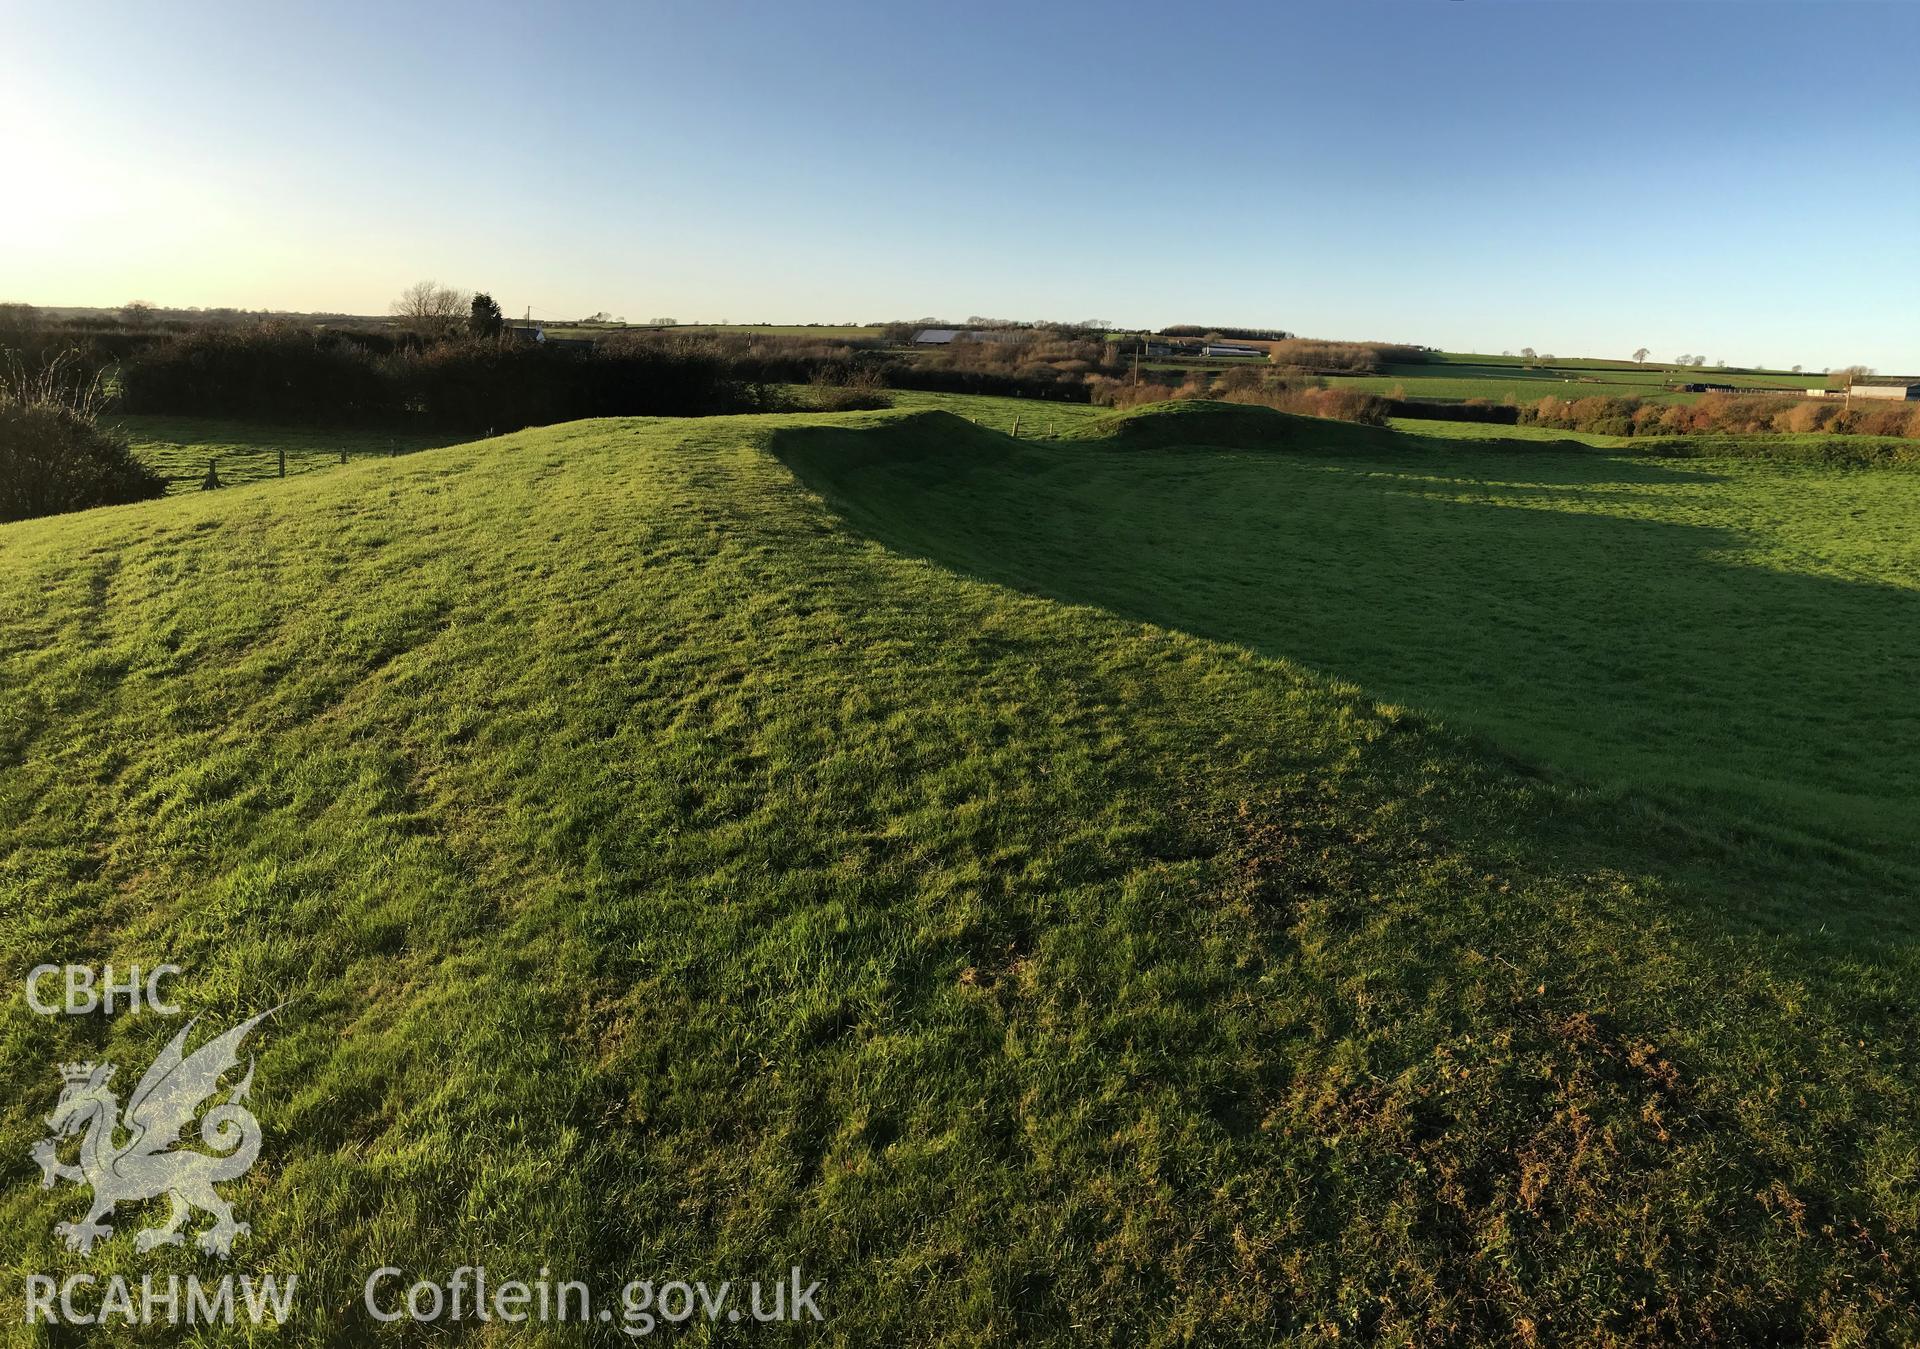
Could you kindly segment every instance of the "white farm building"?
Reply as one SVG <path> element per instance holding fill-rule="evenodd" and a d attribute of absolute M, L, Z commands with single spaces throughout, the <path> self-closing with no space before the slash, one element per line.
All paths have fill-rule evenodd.
<path fill-rule="evenodd" d="M 1872 383 L 1853 382 L 1847 392 L 1849 398 L 1859 398 L 1896 401 L 1920 401 L 1920 381 L 1877 381 Z"/>

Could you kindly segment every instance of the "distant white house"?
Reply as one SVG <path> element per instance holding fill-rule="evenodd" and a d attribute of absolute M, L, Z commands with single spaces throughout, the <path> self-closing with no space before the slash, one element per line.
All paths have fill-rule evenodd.
<path fill-rule="evenodd" d="M 1215 343 L 1203 346 L 1202 355 L 1208 357 L 1264 357 L 1268 354 L 1264 349 L 1240 345 Z"/>
<path fill-rule="evenodd" d="M 944 345 L 952 343 L 960 335 L 958 330 L 951 329 L 929 328 L 916 333 L 913 340 L 916 345 Z"/>
<path fill-rule="evenodd" d="M 1920 382 L 1898 381 L 1863 383 L 1855 381 L 1848 389 L 1848 397 L 1895 401 L 1920 401 Z"/>

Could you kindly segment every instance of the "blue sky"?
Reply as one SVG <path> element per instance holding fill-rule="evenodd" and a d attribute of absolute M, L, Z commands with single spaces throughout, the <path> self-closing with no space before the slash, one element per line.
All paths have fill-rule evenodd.
<path fill-rule="evenodd" d="M 1621 355 L 1640 345 L 1731 361 L 1920 371 L 1920 5 L 1414 0 L 1313 4 L 847 3 L 77 4 L 0 0 L 0 75 L 12 202 L 0 215 L 0 298 L 47 304 L 163 303 L 375 312 L 420 277 L 491 291 L 513 312 L 739 322 L 858 321 L 940 314 L 1278 326 L 1318 336 L 1391 338 L 1459 349 Z"/>

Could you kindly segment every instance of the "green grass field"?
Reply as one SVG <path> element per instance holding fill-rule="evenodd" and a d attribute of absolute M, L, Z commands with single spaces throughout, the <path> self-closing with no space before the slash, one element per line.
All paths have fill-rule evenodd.
<path fill-rule="evenodd" d="M 617 1286 L 627 1278 L 822 1278 L 826 1326 L 712 1339 L 853 1344 L 1412 1342 L 1896 1342 L 1920 1336 L 1920 1050 L 1914 892 L 1920 476 L 1390 432 L 1203 405 L 1082 423 L 1060 444 L 1020 441 L 926 405 L 883 413 L 574 423 L 249 486 L 0 527 L 0 945 L 9 966 L 173 960 L 179 1000 L 222 1026 L 276 1003 L 252 1087 L 267 1150 L 233 1195 L 250 1225 L 235 1271 L 299 1271 L 304 1292 L 289 1343 L 381 1344 L 357 1299 L 374 1265 L 443 1278 L 456 1264 Z M 39 1018 L 14 998 L 0 1017 L 5 1275 L 196 1270 L 186 1252 L 133 1253 L 133 1213 L 89 1265 L 53 1239 L 77 1192 L 40 1189 L 29 1156 L 69 1058 L 144 1065 L 175 1028 L 163 1017 Z M 413 1329 L 419 1343 L 508 1343 L 472 1323 Z M 617 1342 L 577 1326 L 539 1343 Z"/>
<path fill-rule="evenodd" d="M 1340 451 L 1278 459 L 1261 448 L 1131 459 L 1108 449 L 1109 422 L 1081 428 L 1102 438 L 1094 449 L 1036 448 L 953 482 L 949 460 L 864 462 L 830 484 L 879 536 L 995 579 L 1303 662 L 1390 701 L 1415 704 L 1543 766 L 1559 766 L 1595 783 L 1638 786 L 1680 802 L 1729 801 L 1752 823 L 1872 844 L 1920 842 L 1920 712 L 1895 672 L 1920 659 L 1920 546 L 1903 523 L 1920 517 L 1920 474 L 1846 473 L 1755 460 L 1654 460 L 1499 448 L 1300 423 Z M 1146 417 L 1183 444 L 1244 424 L 1255 447 L 1269 435 L 1265 410 L 1198 404 Z M 1818 708 L 1779 695 L 1782 688 L 1821 688 Z"/>
<path fill-rule="evenodd" d="M 121 415 L 110 419 L 112 425 L 127 436 L 137 457 L 169 480 L 169 493 L 199 490 L 212 461 L 223 484 L 238 484 L 279 477 L 282 452 L 287 476 L 340 466 L 343 453 L 349 462 L 354 458 L 388 457 L 454 443 L 462 437 L 401 429 L 323 428 L 260 424 L 216 419 L 152 415 Z"/>
<path fill-rule="evenodd" d="M 1569 400 L 1597 396 L 1640 399 L 1664 403 L 1693 401 L 1702 395 L 1668 391 L 1662 381 L 1604 381 L 1594 378 L 1515 376 L 1455 376 L 1439 374 L 1412 375 L 1403 373 L 1378 376 L 1328 377 L 1327 383 L 1335 387 L 1349 387 L 1386 396 L 1400 389 L 1409 400 L 1456 402 L 1476 398 L 1498 403 L 1510 398 L 1527 405 L 1549 396 Z"/>
<path fill-rule="evenodd" d="M 1500 358 L 1458 358 L 1436 353 L 1430 362 L 1394 365 L 1378 376 L 1330 377 L 1329 384 L 1385 394 L 1400 388 L 1410 400 L 1459 401 L 1477 397 L 1500 403 L 1510 397 L 1525 405 L 1549 396 L 1570 400 L 1598 396 L 1640 399 L 1657 402 L 1691 402 L 1702 395 L 1671 391 L 1669 386 L 1688 383 L 1727 383 L 1741 390 L 1802 392 L 1825 383 L 1823 376 L 1768 372 L 1700 370 L 1614 362 L 1556 361 L 1531 367 Z"/>
<path fill-rule="evenodd" d="M 895 410 L 948 412 L 987 428 L 1011 434 L 1017 425 L 1022 439 L 1044 439 L 1066 436 L 1100 420 L 1109 410 L 1088 404 L 998 396 L 951 394 L 906 390 L 889 390 Z"/>
<path fill-rule="evenodd" d="M 1816 433 L 1771 433 L 1763 435 L 1716 435 L 1625 437 L 1572 431 L 1537 425 L 1507 425 L 1414 418 L 1393 418 L 1392 427 L 1430 439 L 1501 443 L 1510 446 L 1550 446 L 1609 449 L 1646 457 L 1694 457 L 1755 459 L 1779 462 L 1879 462 L 1896 466 L 1920 458 L 1920 446 L 1908 438 L 1858 435 L 1833 436 Z"/>
<path fill-rule="evenodd" d="M 1583 358 L 1561 358 L 1529 364 L 1519 357 L 1433 352 L 1422 361 L 1390 364 L 1378 375 L 1326 376 L 1328 384 L 1384 395 L 1397 392 L 1419 401 L 1458 402 L 1472 399 L 1529 404 L 1549 396 L 1570 400 L 1597 396 L 1633 398 L 1662 403 L 1690 403 L 1703 395 L 1673 390 L 1672 386 L 1693 383 L 1730 384 L 1743 391 L 1800 393 L 1826 383 L 1825 375 L 1735 368 L 1689 367 Z M 1158 359 L 1143 363 L 1143 369 L 1158 372 L 1217 371 L 1250 362 L 1243 360 Z"/>
<path fill-rule="evenodd" d="M 1492 442 L 1502 444 L 1528 443 L 1551 446 L 1610 449 L 1646 453 L 1659 447 L 1648 440 L 1563 430 L 1535 425 L 1509 425 L 1447 421 L 1421 418 L 1393 418 L 1390 425 L 1397 430 L 1425 437 L 1472 442 Z M 1787 437 L 1769 437 L 1768 440 L 1783 440 Z"/>
<path fill-rule="evenodd" d="M 1484 369 L 1497 369 L 1520 373 L 1540 367 L 1642 376 L 1660 375 L 1691 378 L 1725 377 L 1759 383 L 1778 382 L 1793 386 L 1803 383 L 1820 384 L 1825 378 L 1824 374 L 1735 366 L 1722 369 L 1715 365 L 1678 366 L 1650 357 L 1647 362 L 1591 357 L 1540 357 L 1530 364 L 1525 357 L 1507 354 L 1439 352 L 1427 352 L 1427 364 Z"/>
<path fill-rule="evenodd" d="M 681 325 L 672 331 L 756 334 L 828 338 L 871 338 L 881 336 L 882 328 L 871 326 L 824 325 L 747 325 Z"/>

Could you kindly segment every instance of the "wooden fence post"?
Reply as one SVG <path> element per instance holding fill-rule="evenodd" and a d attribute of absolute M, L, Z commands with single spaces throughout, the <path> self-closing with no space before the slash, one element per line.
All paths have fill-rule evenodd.
<path fill-rule="evenodd" d="M 286 452 L 283 446 L 278 450 L 278 476 L 283 479 L 286 477 Z"/>

